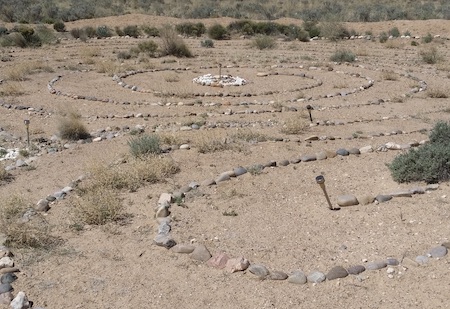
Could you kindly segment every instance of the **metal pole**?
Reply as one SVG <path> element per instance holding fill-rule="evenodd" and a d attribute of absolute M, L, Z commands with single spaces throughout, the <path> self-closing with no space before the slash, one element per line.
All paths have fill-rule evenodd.
<path fill-rule="evenodd" d="M 24 119 L 25 126 L 26 124 L 27 140 L 27 144 L 29 148 L 30 145 L 30 141 L 29 128 L 30 120 L 26 119 L 25 121 Z"/>
<path fill-rule="evenodd" d="M 312 124 L 313 121 L 311 111 L 313 108 L 311 105 L 307 105 L 306 107 L 309 113 L 309 117 Z"/>
<path fill-rule="evenodd" d="M 339 207 L 333 208 L 332 204 L 327 193 L 325 185 L 325 180 L 323 176 L 321 175 L 320 175 L 316 177 L 316 181 L 320 186 L 323 191 L 327 201 L 330 210 L 337 210 L 341 209 Z"/>

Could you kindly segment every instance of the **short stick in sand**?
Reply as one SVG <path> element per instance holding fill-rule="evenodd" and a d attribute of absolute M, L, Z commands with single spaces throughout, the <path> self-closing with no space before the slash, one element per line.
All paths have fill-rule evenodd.
<path fill-rule="evenodd" d="M 323 176 L 321 175 L 320 175 L 316 177 L 316 181 L 320 186 L 323 191 L 327 201 L 330 210 L 337 210 L 341 209 L 339 207 L 335 208 L 333 208 L 333 207 L 330 200 L 326 190 L 325 184 L 325 180 Z"/>

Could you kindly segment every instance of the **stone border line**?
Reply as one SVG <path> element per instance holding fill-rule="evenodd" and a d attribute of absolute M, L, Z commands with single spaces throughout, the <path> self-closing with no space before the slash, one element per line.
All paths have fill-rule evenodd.
<path fill-rule="evenodd" d="M 177 244 L 170 234 L 171 230 L 170 206 L 173 202 L 183 198 L 186 193 L 201 186 L 212 186 L 224 181 L 228 181 L 247 173 L 249 169 L 240 166 L 231 170 L 223 172 L 216 179 L 207 179 L 199 183 L 193 182 L 172 193 L 161 193 L 155 209 L 155 217 L 158 224 L 157 234 L 154 239 L 154 244 L 169 249 L 173 252 L 183 254 L 189 254 L 193 260 L 203 262 L 212 267 L 226 270 L 231 273 L 247 270 L 259 279 L 282 280 L 296 284 L 304 284 L 308 282 L 315 284 L 328 280 L 343 278 L 349 275 L 357 275 L 367 270 L 376 270 L 388 267 L 387 272 L 391 279 L 396 271 L 394 267 L 402 265 L 405 270 L 413 265 L 421 265 L 429 263 L 431 257 L 437 259 L 445 256 L 450 246 L 450 242 L 430 249 L 427 253 L 417 256 L 415 260 L 404 258 L 400 261 L 390 257 L 385 260 L 370 262 L 363 265 L 356 265 L 346 268 L 339 266 L 334 267 L 326 273 L 318 271 L 313 271 L 307 275 L 302 270 L 296 270 L 289 274 L 276 270 L 270 270 L 264 265 L 252 263 L 244 257 L 231 258 L 222 251 L 213 257 L 204 244 Z M 10 304 L 13 309 L 25 309 L 31 306 L 25 293 L 21 290 L 13 300 L 13 289 L 11 283 L 17 279 L 16 274 L 19 270 L 14 264 L 10 250 L 0 244 L 0 272 L 1 276 L 0 289 L 0 303 Z M 373 146 L 366 146 L 359 149 L 355 148 L 346 149 L 340 148 L 334 152 L 328 151 L 322 151 L 312 155 L 304 155 L 298 158 L 290 160 L 270 161 L 263 164 L 257 164 L 253 166 L 262 170 L 269 167 L 282 167 L 294 164 L 330 158 L 374 152 Z M 408 190 L 402 190 L 375 196 L 364 196 L 358 199 L 352 195 L 337 196 L 337 204 L 343 207 L 360 204 L 381 203 L 386 202 L 395 197 L 409 197 L 415 194 L 420 194 L 438 189 L 439 185 L 429 185 L 424 188 L 412 188 Z M 65 187 L 41 199 L 23 215 L 23 220 L 26 222 L 32 219 L 37 212 L 48 212 L 51 206 L 62 200 L 80 184 L 87 177 L 83 175 L 71 182 Z M 403 149 L 394 143 L 387 143 L 376 151 L 382 151 Z M 410 146 L 418 146 L 417 142 L 410 142 Z"/>
<path fill-rule="evenodd" d="M 347 277 L 349 275 L 358 275 L 365 271 L 377 270 L 387 268 L 388 278 L 393 278 L 397 271 L 395 267 L 401 265 L 405 272 L 409 267 L 427 264 L 431 258 L 439 259 L 447 255 L 450 246 L 450 242 L 432 248 L 424 254 L 418 256 L 413 260 L 404 257 L 400 260 L 391 257 L 373 262 L 364 261 L 365 265 L 357 264 L 347 268 L 336 266 L 330 269 L 326 274 L 320 271 L 315 270 L 307 274 L 300 270 L 296 270 L 289 274 L 278 270 L 272 270 L 261 264 L 254 264 L 244 257 L 231 258 L 223 251 L 213 256 L 204 244 L 178 244 L 171 236 L 171 229 L 170 206 L 176 201 L 183 198 L 186 193 L 201 186 L 212 186 L 224 181 L 228 181 L 234 177 L 238 177 L 248 172 L 247 168 L 240 166 L 231 170 L 223 172 L 215 179 L 207 179 L 200 183 L 193 182 L 172 193 L 162 193 L 155 208 L 155 218 L 158 224 L 157 234 L 154 239 L 154 244 L 169 249 L 173 252 L 181 254 L 189 254 L 193 260 L 204 262 L 211 267 L 225 270 L 231 273 L 247 270 L 260 279 L 279 280 L 285 280 L 293 284 L 318 283 Z M 416 187 L 410 189 L 395 191 L 388 194 L 379 194 L 375 196 L 365 195 L 358 199 L 352 194 L 337 196 L 337 204 L 342 207 L 361 204 L 366 205 L 373 203 L 382 203 L 398 197 L 410 197 L 415 194 L 423 194 L 429 191 L 433 191 L 439 188 L 439 184 L 431 184 L 424 188 Z M 323 152 L 322 157 L 318 154 L 314 155 L 306 155 L 294 160 L 271 161 L 267 163 L 258 165 L 261 170 L 268 167 L 274 167 L 335 157 L 363 153 L 363 148 L 347 150 L 343 148 L 339 149 L 335 152 Z"/>

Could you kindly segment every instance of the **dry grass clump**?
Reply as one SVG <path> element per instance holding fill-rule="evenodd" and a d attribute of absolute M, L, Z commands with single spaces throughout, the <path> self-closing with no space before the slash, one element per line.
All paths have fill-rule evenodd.
<path fill-rule="evenodd" d="M 25 92 L 23 88 L 20 84 L 14 84 L 5 82 L 0 85 L 0 95 L 3 96 L 19 96 L 25 94 Z"/>
<path fill-rule="evenodd" d="M 169 27 L 165 27 L 160 30 L 161 46 L 161 52 L 163 56 L 171 55 L 177 57 L 186 57 L 188 58 L 193 57 L 193 54 L 185 43 L 183 39 L 179 37 L 175 29 Z"/>
<path fill-rule="evenodd" d="M 427 90 L 427 96 L 430 98 L 448 98 L 449 96 L 449 92 L 447 89 L 435 88 L 431 88 Z"/>
<path fill-rule="evenodd" d="M 382 74 L 382 79 L 385 80 L 394 81 L 398 80 L 398 77 L 396 73 L 392 71 L 388 70 L 390 71 L 384 71 Z"/>
<path fill-rule="evenodd" d="M 193 142 L 194 145 L 197 149 L 199 153 L 211 153 L 221 151 L 229 150 L 233 149 L 233 145 L 229 143 L 226 137 L 221 137 L 213 133 L 202 132 L 204 134 L 198 134 Z"/>
<path fill-rule="evenodd" d="M 24 219 L 23 216 L 30 208 L 25 200 L 21 196 L 13 195 L 8 198 L 2 199 L 0 203 L 0 232 L 6 236 L 6 245 L 17 248 L 30 248 L 49 249 L 61 242 L 60 239 L 50 235 L 50 227 L 49 225 L 40 214 L 35 214 L 29 221 Z"/>
<path fill-rule="evenodd" d="M 107 223 L 120 220 L 124 215 L 122 199 L 120 197 L 118 192 L 107 188 L 102 188 L 98 190 L 88 190 L 78 198 L 73 200 L 72 203 L 76 220 L 86 224 L 95 225 L 103 225 Z"/>
<path fill-rule="evenodd" d="M 114 61 L 110 60 L 103 60 L 105 61 L 101 61 L 95 62 L 95 67 L 97 72 L 100 73 L 105 73 L 109 76 L 112 76 L 118 72 L 119 72 L 120 68 L 120 65 Z"/>
<path fill-rule="evenodd" d="M 268 136 L 262 133 L 253 131 L 253 130 L 246 128 L 244 129 L 238 129 L 238 131 L 230 136 L 232 140 L 240 140 L 252 143 L 261 142 L 263 142 L 269 140 Z"/>
<path fill-rule="evenodd" d="M 307 119 L 307 114 L 303 113 L 300 115 L 293 116 L 287 119 L 284 124 L 280 131 L 284 134 L 291 134 L 289 135 L 305 133 L 304 132 L 309 128 L 309 122 Z"/>
<path fill-rule="evenodd" d="M 54 72 L 54 70 L 49 66 L 41 61 L 36 61 L 32 62 L 26 62 L 22 63 L 6 68 L 5 73 L 6 79 L 13 81 L 22 81 L 26 80 L 28 76 L 34 73 L 45 72 Z"/>
<path fill-rule="evenodd" d="M 81 120 L 81 115 L 76 112 L 70 109 L 67 114 L 59 120 L 58 129 L 61 138 L 69 140 L 77 140 L 89 138 L 90 136 L 85 126 Z"/>

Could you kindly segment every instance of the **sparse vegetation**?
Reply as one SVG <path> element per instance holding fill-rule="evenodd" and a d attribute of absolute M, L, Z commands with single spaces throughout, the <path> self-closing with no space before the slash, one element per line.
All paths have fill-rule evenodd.
<path fill-rule="evenodd" d="M 206 39 L 201 41 L 201 46 L 207 48 L 214 48 L 214 41 L 210 39 Z"/>
<path fill-rule="evenodd" d="M 53 25 L 54 30 L 58 32 L 65 32 L 66 30 L 66 28 L 64 22 L 60 20 L 61 21 L 56 21 Z"/>
<path fill-rule="evenodd" d="M 90 137 L 90 135 L 85 126 L 81 120 L 81 115 L 76 112 L 70 109 L 67 114 L 60 118 L 58 126 L 59 135 L 64 139 L 77 141 L 75 140 L 86 139 Z"/>
<path fill-rule="evenodd" d="M 206 31 L 206 28 L 204 24 L 200 22 L 196 23 L 189 22 L 185 22 L 183 23 L 177 24 L 175 28 L 177 32 L 183 35 L 188 36 L 199 37 L 203 35 Z"/>
<path fill-rule="evenodd" d="M 49 225 L 40 214 L 34 214 L 32 218 L 28 220 L 23 219 L 24 214 L 31 209 L 27 201 L 21 196 L 17 195 L 13 195 L 3 199 L 0 203 L 0 233 L 6 235 L 6 245 L 17 248 L 49 249 L 60 243 L 60 239 L 51 235 L 51 229 Z"/>
<path fill-rule="evenodd" d="M 306 118 L 306 115 L 298 115 L 290 117 L 286 120 L 284 125 L 281 129 L 281 133 L 293 135 L 298 134 L 304 133 L 309 127 L 309 123 Z"/>
<path fill-rule="evenodd" d="M 431 88 L 427 90 L 427 96 L 431 98 L 448 98 L 449 96 L 449 91 L 445 89 L 439 88 Z"/>
<path fill-rule="evenodd" d="M 379 42 L 381 43 L 385 43 L 388 39 L 389 37 L 387 33 L 385 32 L 381 32 L 379 36 Z"/>
<path fill-rule="evenodd" d="M 128 141 L 128 145 L 130 149 L 130 152 L 133 157 L 140 158 L 150 155 L 159 154 L 161 151 L 160 144 L 160 140 L 159 136 L 155 135 L 147 135 L 146 134 L 133 138 Z"/>
<path fill-rule="evenodd" d="M 161 45 L 161 50 L 163 55 L 170 55 L 178 57 L 193 57 L 192 53 L 189 49 L 185 43 L 182 38 L 178 37 L 176 31 L 172 28 L 167 26 L 160 30 L 160 37 L 162 42 Z"/>
<path fill-rule="evenodd" d="M 440 181 L 446 181 L 450 179 L 450 123 L 442 122 L 438 122 L 434 127 L 429 136 L 430 142 L 416 149 L 412 149 L 406 153 L 401 154 L 395 158 L 389 166 L 393 179 L 398 182 L 424 181 L 428 183 L 436 183 Z"/>
<path fill-rule="evenodd" d="M 209 27 L 207 32 L 209 37 L 212 39 L 217 40 L 223 40 L 227 38 L 228 38 L 228 33 L 227 29 L 223 26 L 219 24 L 214 24 L 210 28 Z"/>
<path fill-rule="evenodd" d="M 354 62 L 356 59 L 356 57 L 354 53 L 348 50 L 340 49 L 341 50 L 337 50 L 330 58 L 331 61 L 338 62 Z"/>
<path fill-rule="evenodd" d="M 265 35 L 261 35 L 257 37 L 252 41 L 252 46 L 253 46 L 261 50 L 266 49 L 272 49 L 276 47 L 276 43 L 274 38 L 270 36 Z"/>
<path fill-rule="evenodd" d="M 435 64 L 443 59 L 443 57 L 439 52 L 437 48 L 433 46 L 434 47 L 428 48 L 430 49 L 422 50 L 420 53 L 420 55 L 423 61 L 428 64 Z"/>
<path fill-rule="evenodd" d="M 139 37 L 140 33 L 138 26 L 134 25 L 128 25 L 130 26 L 125 26 L 122 31 L 124 35 L 136 38 Z"/>
<path fill-rule="evenodd" d="M 422 42 L 425 43 L 431 43 L 433 41 L 433 37 L 429 32 L 427 35 L 422 38 Z"/>

